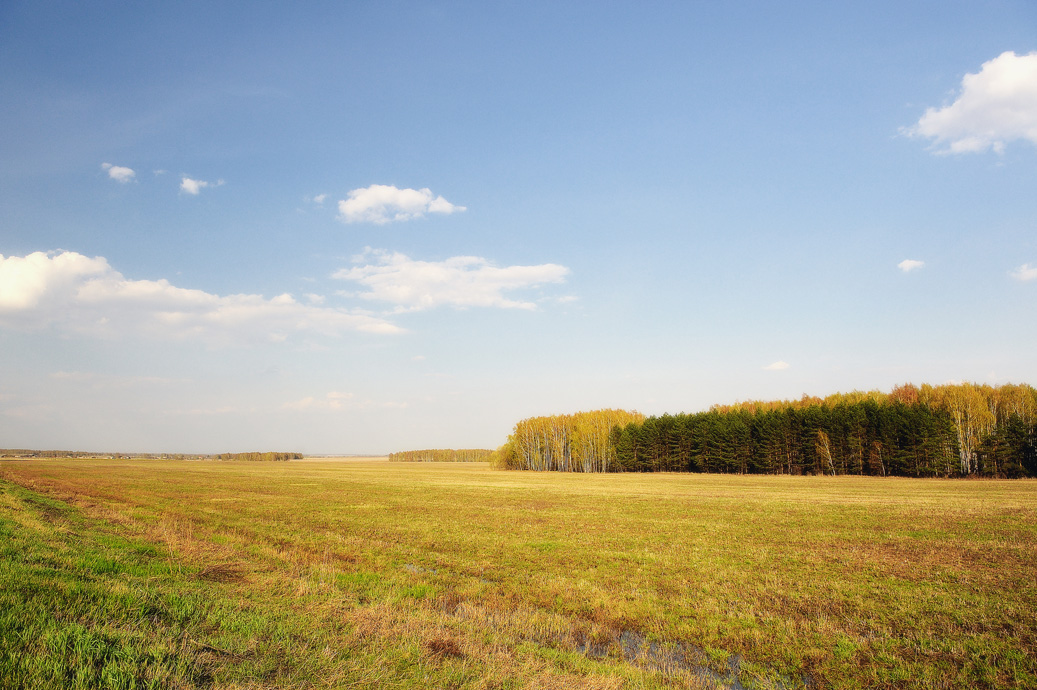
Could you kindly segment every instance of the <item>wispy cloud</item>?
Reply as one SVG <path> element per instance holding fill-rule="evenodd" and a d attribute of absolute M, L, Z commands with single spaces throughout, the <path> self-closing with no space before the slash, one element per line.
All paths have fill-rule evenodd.
<path fill-rule="evenodd" d="M 49 376 L 53 380 L 86 385 L 95 388 L 124 388 L 134 386 L 163 386 L 192 383 L 187 379 L 178 379 L 162 377 L 144 376 L 125 376 L 93 372 L 71 371 L 52 371 Z"/>
<path fill-rule="evenodd" d="M 181 176 L 180 191 L 190 195 L 198 195 L 202 189 L 209 187 L 218 187 L 226 183 L 221 179 L 214 183 L 202 180 L 193 179 L 187 176 Z"/>
<path fill-rule="evenodd" d="M 771 371 L 779 371 L 789 369 L 790 367 L 789 363 L 780 360 L 772 363 L 766 366 L 762 367 L 764 370 Z"/>
<path fill-rule="evenodd" d="M 910 259 L 906 259 L 897 264 L 897 266 L 902 272 L 907 273 L 924 267 L 925 263 L 924 261 Z"/>
<path fill-rule="evenodd" d="M 381 318 L 362 312 L 300 303 L 287 293 L 269 299 L 255 293 L 221 296 L 194 289 L 177 287 L 164 280 L 131 280 L 114 270 L 102 256 L 92 258 L 73 252 L 53 253 L 36 252 L 24 257 L 0 257 L 0 326 L 34 329 L 52 326 L 72 331 L 102 335 L 136 334 L 164 338 L 194 338 L 221 341 L 280 341 L 297 332 L 333 336 L 352 331 L 379 333 L 400 333 L 402 329 Z"/>
<path fill-rule="evenodd" d="M 376 408 L 407 408 L 409 403 L 385 402 L 378 402 L 367 399 L 358 399 L 351 393 L 335 391 L 331 391 L 322 396 L 309 396 L 284 403 L 280 408 L 285 410 L 306 411 L 323 411 L 358 410 Z"/>
<path fill-rule="evenodd" d="M 4 405 L 0 406 L 0 415 L 17 419 L 23 422 L 52 422 L 56 407 L 51 403 L 40 403 L 10 404 L 5 401 Z"/>
<path fill-rule="evenodd" d="M 983 152 L 992 149 L 1000 154 L 1008 142 L 1021 139 L 1037 144 L 1037 51 L 1022 56 L 1009 51 L 983 64 L 979 73 L 964 75 L 960 94 L 954 102 L 941 108 L 929 108 L 913 127 L 901 129 L 906 135 L 933 139 L 939 153 Z"/>
<path fill-rule="evenodd" d="M 1037 267 L 1033 267 L 1028 263 L 1022 265 L 1010 272 L 1011 277 L 1017 280 L 1025 282 L 1037 280 Z"/>
<path fill-rule="evenodd" d="M 104 162 L 101 167 L 107 171 L 109 178 L 124 184 L 134 180 L 136 176 L 135 171 L 128 167 L 119 166 Z"/>
<path fill-rule="evenodd" d="M 423 217 L 428 213 L 449 214 L 466 211 L 466 207 L 452 204 L 441 196 L 434 196 L 430 189 L 400 189 L 391 185 L 373 184 L 366 188 L 356 189 L 349 192 L 346 199 L 338 201 L 339 219 L 346 223 L 358 223 L 367 222 L 381 225 L 392 222 L 410 220 Z"/>
<path fill-rule="evenodd" d="M 171 410 L 165 414 L 170 416 L 190 416 L 205 417 L 226 415 L 239 412 L 239 409 L 233 406 L 223 406 L 219 407 L 208 407 Z"/>
<path fill-rule="evenodd" d="M 506 291 L 525 289 L 549 283 L 562 283 L 570 269 L 556 264 L 498 267 L 481 257 L 459 256 L 436 262 L 414 260 L 400 253 L 391 253 L 379 250 L 368 250 L 357 262 L 374 259 L 374 263 L 340 270 L 333 274 L 334 278 L 357 282 L 369 289 L 359 295 L 366 299 L 387 302 L 396 305 L 396 312 L 424 310 L 441 306 L 450 306 L 462 308 L 475 306 L 525 309 L 536 309 L 535 302 L 514 300 L 503 296 Z"/>
<path fill-rule="evenodd" d="M 345 404 L 353 398 L 353 394 L 335 391 L 331 391 L 321 398 L 317 398 L 310 396 L 305 397 L 299 400 L 287 402 L 282 405 L 282 409 L 307 410 L 333 410 L 342 409 Z"/>

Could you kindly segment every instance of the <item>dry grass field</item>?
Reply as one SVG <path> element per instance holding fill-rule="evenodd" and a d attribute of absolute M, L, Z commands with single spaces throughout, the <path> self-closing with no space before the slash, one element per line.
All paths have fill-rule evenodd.
<path fill-rule="evenodd" d="M 0 462 L 0 687 L 443 688 L 1002 688 L 1037 687 L 1037 481 L 973 481 L 665 474 L 591 475 L 492 471 L 484 463 L 417 464 L 364 460 L 286 463 L 37 460 Z"/>

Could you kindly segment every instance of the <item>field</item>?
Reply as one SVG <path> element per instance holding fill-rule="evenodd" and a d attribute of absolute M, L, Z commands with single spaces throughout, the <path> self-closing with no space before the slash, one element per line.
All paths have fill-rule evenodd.
<path fill-rule="evenodd" d="M 0 461 L 0 688 L 139 687 L 292 688 L 304 687 L 639 688 L 673 687 L 784 688 L 1037 688 L 1037 482 L 660 474 L 589 475 L 493 471 L 482 463 L 293 462 L 279 463 L 78 460 Z"/>

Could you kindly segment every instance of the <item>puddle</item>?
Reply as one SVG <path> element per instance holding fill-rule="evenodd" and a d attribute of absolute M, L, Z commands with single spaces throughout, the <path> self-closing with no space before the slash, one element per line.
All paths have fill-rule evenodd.
<path fill-rule="evenodd" d="M 662 643 L 648 640 L 637 631 L 625 630 L 620 633 L 618 641 L 624 660 L 663 673 L 690 673 L 700 680 L 726 690 L 748 690 L 741 682 L 741 656 L 737 654 L 730 655 L 726 661 L 726 669 L 720 672 L 715 670 L 716 664 L 709 665 L 709 656 L 704 649 L 689 643 Z M 814 688 L 813 684 L 806 676 L 797 681 L 790 678 L 778 679 L 769 686 L 777 690 L 792 690 L 796 688 Z M 586 645 L 580 651 L 589 657 L 596 658 L 607 655 L 608 645 Z"/>
<path fill-rule="evenodd" d="M 403 565 L 402 568 L 408 572 L 415 574 L 422 574 L 427 573 L 432 574 L 436 574 L 437 571 L 434 569 L 428 569 L 423 567 L 408 563 Z"/>
<path fill-rule="evenodd" d="M 701 685 L 722 690 L 749 690 L 743 683 L 742 657 L 738 654 L 729 655 L 726 659 L 713 657 L 703 648 L 687 642 L 650 640 L 636 630 L 613 631 L 592 639 L 579 633 L 575 638 L 569 625 L 541 627 L 527 638 L 537 644 L 572 650 L 592 660 L 601 661 L 619 659 L 647 670 L 665 674 L 674 679 L 697 680 Z M 440 600 L 441 608 L 446 614 L 459 619 L 476 619 L 492 629 L 514 629 L 516 614 L 471 607 L 462 600 Z M 772 690 L 817 690 L 810 676 L 776 676 L 768 673 L 764 686 Z M 405 564 L 402 569 L 415 574 L 437 572 L 412 564 Z M 745 680 L 758 686 L 756 674 L 745 673 Z"/>
<path fill-rule="evenodd" d="M 719 673 L 708 666 L 709 658 L 704 649 L 685 643 L 661 643 L 647 640 L 643 635 L 633 631 L 625 630 L 620 634 L 618 642 L 625 660 L 662 673 L 689 672 L 700 679 L 729 690 L 746 690 L 740 681 L 740 670 L 741 658 L 738 654 L 728 657 L 726 671 Z"/>

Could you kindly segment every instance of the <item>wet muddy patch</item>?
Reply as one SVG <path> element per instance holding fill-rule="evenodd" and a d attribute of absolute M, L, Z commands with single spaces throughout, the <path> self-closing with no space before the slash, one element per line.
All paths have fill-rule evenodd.
<path fill-rule="evenodd" d="M 765 677 L 757 675 L 762 670 L 748 671 L 742 669 L 742 655 L 712 652 L 691 643 L 682 641 L 650 639 L 638 631 L 629 629 L 617 630 L 592 626 L 575 631 L 572 621 L 543 610 L 525 610 L 505 611 L 488 609 L 451 596 L 438 600 L 440 610 L 451 618 L 473 622 L 479 627 L 495 630 L 498 637 L 507 638 L 513 636 L 545 647 L 576 652 L 589 659 L 603 662 L 620 661 L 688 683 L 691 687 L 714 688 L 721 690 L 749 690 L 753 688 L 766 688 L 770 690 L 799 690 L 816 688 L 809 677 L 783 676 L 763 670 Z"/>

